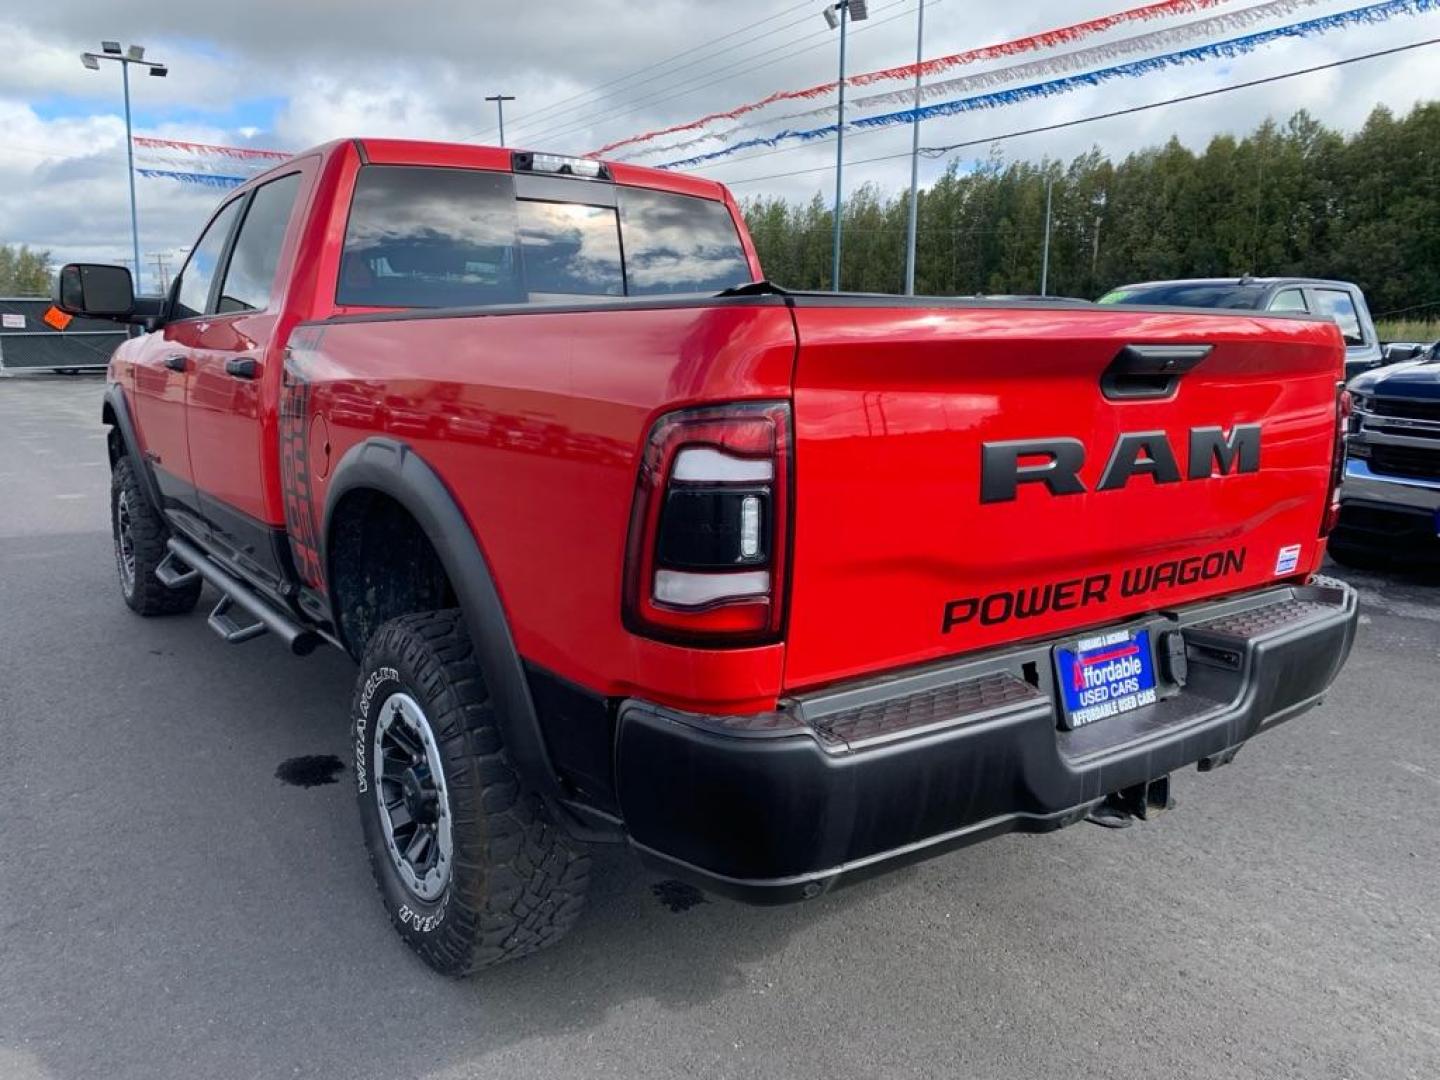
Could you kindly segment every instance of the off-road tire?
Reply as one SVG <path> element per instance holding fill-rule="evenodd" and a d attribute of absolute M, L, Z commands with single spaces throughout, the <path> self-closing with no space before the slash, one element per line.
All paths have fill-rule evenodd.
<path fill-rule="evenodd" d="M 142 616 L 184 614 L 192 611 L 196 606 L 203 584 L 198 578 L 178 588 L 168 588 L 155 575 L 155 570 L 168 554 L 167 542 L 171 534 L 169 528 L 141 486 L 129 456 L 121 456 L 113 468 L 110 503 L 113 545 L 121 591 L 127 605 Z M 125 553 L 122 546 L 122 520 L 127 523 L 133 567 L 127 572 Z"/>
<path fill-rule="evenodd" d="M 456 978 L 527 955 L 557 941 L 573 926 L 582 911 L 591 866 L 588 854 L 551 821 L 541 797 L 525 787 L 508 760 L 491 702 L 461 612 L 449 610 L 400 617 L 381 626 L 364 649 L 351 716 L 358 804 L 372 871 L 386 909 L 399 935 L 436 971 Z M 445 891 L 432 902 L 425 901 L 405 883 L 388 848 L 373 769 L 373 736 L 384 705 L 396 693 L 407 695 L 420 707 L 437 743 L 449 811 L 453 853 Z"/>

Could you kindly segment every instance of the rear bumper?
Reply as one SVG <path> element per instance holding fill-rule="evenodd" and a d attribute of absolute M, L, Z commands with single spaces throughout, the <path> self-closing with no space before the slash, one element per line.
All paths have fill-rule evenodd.
<path fill-rule="evenodd" d="M 757 903 L 781 903 L 814 896 L 839 883 L 1009 831 L 1049 831 L 1080 820 L 1107 795 L 1196 763 L 1203 769 L 1224 763 L 1248 738 L 1317 704 L 1349 655 L 1358 619 L 1355 592 L 1341 582 L 1321 580 L 1162 613 L 1133 624 L 1182 633 L 1190 673 L 1184 689 L 1162 676 L 1160 702 L 1071 732 L 1058 726 L 1049 642 L 802 697 L 762 716 L 716 717 L 679 712 L 638 700 L 627 701 L 620 711 L 617 755 L 619 799 L 631 843 L 650 864 L 714 892 Z"/>

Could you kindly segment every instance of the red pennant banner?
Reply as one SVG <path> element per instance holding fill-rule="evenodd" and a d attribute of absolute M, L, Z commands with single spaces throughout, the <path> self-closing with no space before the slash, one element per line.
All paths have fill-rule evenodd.
<path fill-rule="evenodd" d="M 135 136 L 132 141 L 136 147 L 177 151 L 188 153 L 220 156 L 243 160 L 254 160 L 258 159 L 280 161 L 289 159 L 294 154 L 275 150 L 228 146 L 149 137 Z"/>

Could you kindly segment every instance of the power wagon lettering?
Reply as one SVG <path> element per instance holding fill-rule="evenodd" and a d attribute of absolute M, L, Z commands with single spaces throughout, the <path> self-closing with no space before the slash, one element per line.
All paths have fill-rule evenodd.
<path fill-rule="evenodd" d="M 1020 483 L 1041 483 L 1055 496 L 1086 494 L 1087 489 L 1080 477 L 1087 453 L 1084 441 L 1072 436 L 982 443 L 981 503 L 1015 501 Z M 1198 427 L 1190 430 L 1185 480 L 1195 481 L 1233 474 L 1256 473 L 1260 469 L 1261 424 L 1236 425 L 1227 436 L 1221 427 Z M 1148 475 L 1158 484 L 1180 483 L 1183 475 L 1166 431 L 1152 431 L 1120 434 L 1095 490 L 1104 491 L 1123 489 L 1134 477 Z"/>
<path fill-rule="evenodd" d="M 978 620 L 981 625 L 990 626 L 1038 617 L 1051 612 L 1064 612 L 1107 603 L 1115 592 L 1125 598 L 1169 588 L 1187 586 L 1243 573 L 1246 561 L 1246 548 L 1214 551 L 1205 555 L 1127 568 L 1120 576 L 1117 591 L 1115 575 L 1107 573 L 954 600 L 946 604 L 942 620 L 942 633 L 948 634 L 956 627 Z"/>

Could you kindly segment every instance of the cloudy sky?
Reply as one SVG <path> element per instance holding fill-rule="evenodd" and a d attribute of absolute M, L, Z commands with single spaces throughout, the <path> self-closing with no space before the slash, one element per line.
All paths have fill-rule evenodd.
<path fill-rule="evenodd" d="M 137 135 L 290 150 L 344 135 L 390 135 L 494 142 L 494 108 L 482 99 L 498 91 L 517 96 L 506 112 L 509 144 L 578 154 L 624 136 L 835 77 L 836 38 L 822 20 L 820 0 L 796 5 L 792 0 L 574 0 L 397 2 L 293 0 L 190 6 L 182 19 L 173 3 L 154 0 L 56 0 L 47 4 L 8 5 L 0 21 L 9 59 L 0 76 L 0 240 L 50 249 L 58 259 L 118 259 L 130 253 L 119 74 L 115 65 L 86 71 L 78 55 L 106 38 L 142 43 L 171 69 L 167 79 L 137 77 L 133 87 Z M 1210 99 L 999 144 L 1007 158 L 1067 157 L 1095 146 L 1115 157 L 1176 135 L 1197 148 L 1218 132 L 1245 132 L 1267 116 L 1283 118 L 1303 106 L 1332 126 L 1353 130 L 1377 103 L 1399 111 L 1439 95 L 1437 46 Z M 1440 35 L 1440 14 L 1431 12 L 1306 40 L 1284 41 L 1238 59 L 1192 66 L 1006 108 L 926 122 L 921 131 L 924 146 L 979 139 L 1302 68 Z M 1141 0 L 926 0 L 926 56 L 945 55 L 1118 11 Z M 776 194 L 799 198 L 833 186 L 833 142 L 765 154 L 744 153 L 697 171 L 734 185 L 737 195 Z M 221 193 L 169 180 L 140 179 L 138 188 L 142 254 L 165 253 L 173 264 Z M 914 60 L 916 0 L 870 0 L 871 18 L 851 29 L 849 71 L 894 67 Z M 846 136 L 847 161 L 904 153 L 910 145 L 908 127 Z M 908 183 L 909 162 L 904 157 L 846 168 L 846 185 L 873 182 L 895 190 Z M 1360 6 L 1318 0 L 1279 22 L 1294 22 Z M 1155 28 L 1125 27 L 1085 42 L 1090 46 Z M 922 183 L 946 167 L 942 161 L 922 164 Z M 1219 11 L 1240 10 L 1258 0 L 1229 0 Z M 957 155 L 962 165 L 984 155 L 983 147 Z"/>

